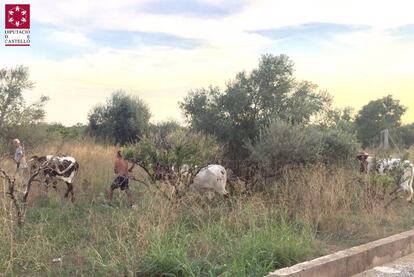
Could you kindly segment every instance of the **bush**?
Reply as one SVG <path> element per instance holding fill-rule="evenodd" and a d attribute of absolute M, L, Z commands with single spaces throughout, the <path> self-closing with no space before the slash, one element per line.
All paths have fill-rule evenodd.
<path fill-rule="evenodd" d="M 271 168 L 280 168 L 288 164 L 303 164 L 316 162 L 321 159 L 321 151 L 322 147 L 321 143 L 321 135 L 315 128 L 305 128 L 300 125 L 291 125 L 283 121 L 276 121 L 269 126 L 269 128 L 262 133 L 257 143 L 247 145 L 251 152 L 251 158 L 256 161 L 263 162 L 273 167 Z"/>
<path fill-rule="evenodd" d="M 414 124 L 407 124 L 409 125 L 404 125 L 400 127 L 399 126 L 398 132 L 399 140 L 400 140 L 402 145 L 407 148 L 414 144 Z"/>
<path fill-rule="evenodd" d="M 359 146 L 357 142 L 356 136 L 353 134 L 337 128 L 331 128 L 321 131 L 322 137 L 321 141 L 322 145 L 322 150 L 321 155 L 325 162 L 339 162 L 348 161 L 354 158 L 356 153 Z"/>
<path fill-rule="evenodd" d="M 248 145 L 251 152 L 251 159 L 264 163 L 274 169 L 279 169 L 287 165 L 310 164 L 321 162 L 329 162 L 333 163 L 344 162 L 354 157 L 358 145 L 354 135 L 345 131 L 334 128 L 326 128 L 322 129 L 316 126 L 310 125 L 292 125 L 278 119 L 270 125 L 261 135 L 257 143 Z"/>
<path fill-rule="evenodd" d="M 201 167 L 218 160 L 220 153 L 220 148 L 216 141 L 213 137 L 199 133 L 186 130 L 175 130 L 165 136 L 156 135 L 145 137 L 139 142 L 134 144 L 130 144 L 123 148 L 123 153 L 126 158 L 137 161 L 149 174 L 155 178 L 157 167 L 161 167 L 165 169 L 171 169 L 173 166 L 177 168 L 184 164 Z"/>

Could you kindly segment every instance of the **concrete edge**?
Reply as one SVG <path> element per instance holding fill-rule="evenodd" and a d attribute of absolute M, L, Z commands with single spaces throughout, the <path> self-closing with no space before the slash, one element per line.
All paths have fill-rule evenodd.
<path fill-rule="evenodd" d="M 385 263 L 390 262 L 414 252 L 414 230 L 405 232 L 354 247 L 308 261 L 304 262 L 269 273 L 268 277 L 279 277 L 283 276 L 296 277 L 345 276 L 351 276 Z"/>

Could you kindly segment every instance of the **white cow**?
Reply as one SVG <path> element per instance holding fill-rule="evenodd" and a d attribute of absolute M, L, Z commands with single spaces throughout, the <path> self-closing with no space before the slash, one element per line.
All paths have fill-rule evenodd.
<path fill-rule="evenodd" d="M 408 202 L 411 202 L 413 197 L 413 193 L 414 193 L 412 185 L 413 185 L 414 173 L 414 167 L 410 162 L 410 166 L 405 169 L 403 176 L 402 182 L 396 192 L 397 193 L 402 190 L 408 192 L 409 194 L 408 198 L 407 199 Z"/>
<path fill-rule="evenodd" d="M 406 160 L 402 160 L 398 158 L 394 158 L 390 159 L 386 159 L 378 161 L 376 168 L 379 174 L 383 175 L 387 171 L 400 167 L 402 167 L 403 171 L 403 175 L 400 183 L 396 189 L 389 194 L 391 195 L 395 194 L 395 197 L 390 200 L 386 205 L 387 208 L 391 202 L 392 202 L 398 198 L 398 193 L 403 191 L 408 193 L 407 201 L 411 203 L 413 196 L 413 186 L 412 186 L 414 178 L 414 166 L 410 161 Z"/>
<path fill-rule="evenodd" d="M 214 191 L 222 195 L 227 198 L 229 197 L 229 193 L 227 192 L 225 188 L 227 180 L 227 175 L 226 170 L 222 165 L 213 164 L 203 168 L 199 171 L 195 177 L 193 182 L 190 186 L 190 190 L 205 191 Z"/>
<path fill-rule="evenodd" d="M 412 166 L 411 162 L 407 160 L 402 161 L 400 158 L 390 158 L 392 159 L 387 159 L 379 160 L 376 164 L 376 169 L 379 174 L 383 175 L 386 171 L 391 170 L 399 166 L 403 166 L 405 168 L 411 166 Z"/>

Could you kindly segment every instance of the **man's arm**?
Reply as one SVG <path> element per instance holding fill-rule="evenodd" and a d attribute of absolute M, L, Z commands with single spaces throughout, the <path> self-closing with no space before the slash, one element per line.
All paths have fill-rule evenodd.
<path fill-rule="evenodd" d="M 114 173 L 117 174 L 118 174 L 117 165 L 117 161 L 115 161 L 114 166 Z"/>

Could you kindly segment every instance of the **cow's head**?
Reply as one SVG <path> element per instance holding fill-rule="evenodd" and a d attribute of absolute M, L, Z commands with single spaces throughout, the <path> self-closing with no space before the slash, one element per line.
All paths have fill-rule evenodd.
<path fill-rule="evenodd" d="M 42 163 L 46 161 L 46 157 L 44 157 L 32 156 L 27 162 L 28 166 L 30 170 L 34 170 L 40 167 Z"/>
<path fill-rule="evenodd" d="M 47 161 L 47 158 L 44 156 L 32 156 L 27 162 L 28 167 L 30 174 L 31 175 L 36 174 L 37 170 L 38 170 L 43 166 L 44 166 Z M 46 177 L 43 171 L 37 173 L 37 176 L 32 180 L 43 182 L 45 181 Z"/>

